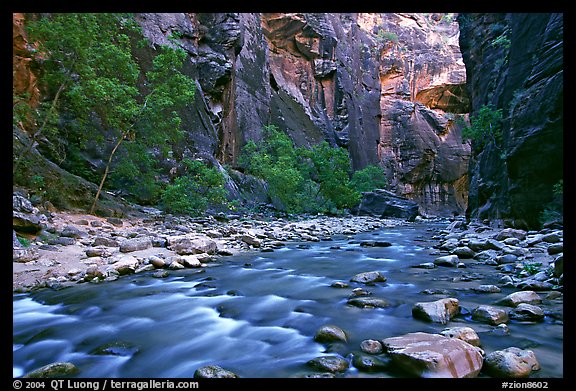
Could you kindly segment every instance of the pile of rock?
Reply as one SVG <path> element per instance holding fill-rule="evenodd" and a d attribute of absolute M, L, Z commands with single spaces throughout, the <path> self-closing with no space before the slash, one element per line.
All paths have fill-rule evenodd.
<path fill-rule="evenodd" d="M 204 267 L 222 256 L 228 256 L 244 251 L 273 251 L 289 241 L 312 242 L 331 239 L 335 235 L 351 235 L 403 223 L 398 220 L 386 220 L 367 216 L 339 217 L 317 216 L 293 220 L 283 219 L 257 219 L 252 216 L 208 216 L 200 218 L 166 215 L 157 210 L 145 208 L 145 217 L 135 218 L 99 217 L 88 215 L 59 213 L 36 209 L 22 194 L 14 193 L 13 254 L 13 287 L 15 291 L 26 291 L 43 287 L 60 288 L 74 282 L 98 282 L 114 280 L 123 275 L 152 271 L 156 277 L 166 277 L 169 270 Z"/>

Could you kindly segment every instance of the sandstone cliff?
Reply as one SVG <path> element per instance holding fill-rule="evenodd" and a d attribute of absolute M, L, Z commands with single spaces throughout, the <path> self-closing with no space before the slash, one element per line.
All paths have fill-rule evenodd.
<path fill-rule="evenodd" d="M 313 145 L 323 140 L 348 148 L 355 170 L 370 164 L 379 164 L 385 169 L 392 191 L 418 202 L 422 213 L 443 215 L 464 212 L 467 206 L 469 145 L 461 143 L 459 117 L 468 112 L 469 105 L 464 64 L 458 46 L 459 29 L 453 14 L 330 14 L 292 13 L 270 14 L 234 13 L 201 14 L 185 13 L 142 13 L 134 15 L 151 44 L 137 54 L 143 63 L 149 60 L 156 44 L 181 46 L 189 54 L 188 73 L 198 82 L 194 110 L 182 114 L 188 140 L 177 152 L 182 155 L 202 156 L 217 165 L 235 166 L 242 147 L 248 141 L 261 139 L 263 125 L 272 124 L 287 132 L 297 145 Z M 95 148 L 86 156 L 96 167 L 103 158 Z"/>
<path fill-rule="evenodd" d="M 553 198 L 553 187 L 563 176 L 563 14 L 463 14 L 459 16 L 461 30 L 460 44 L 467 70 L 467 84 L 474 114 L 483 104 L 491 104 L 502 109 L 505 117 L 503 128 L 503 145 L 500 149 L 490 143 L 481 153 L 471 159 L 469 172 L 470 180 L 469 208 L 467 215 L 472 218 L 496 220 L 510 220 L 513 225 L 535 227 L 539 225 L 539 214 Z"/>

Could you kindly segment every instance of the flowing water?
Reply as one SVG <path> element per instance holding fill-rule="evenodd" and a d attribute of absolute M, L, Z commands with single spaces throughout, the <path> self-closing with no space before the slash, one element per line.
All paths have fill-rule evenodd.
<path fill-rule="evenodd" d="M 468 259 L 466 268 L 440 268 L 429 270 L 409 267 L 416 264 L 433 261 L 431 236 L 446 225 L 421 222 L 411 224 L 348 237 L 335 237 L 330 241 L 293 243 L 273 252 L 246 253 L 224 258 L 206 268 L 171 271 L 169 277 L 163 279 L 144 273 L 101 284 L 83 284 L 57 291 L 43 290 L 13 296 L 13 374 L 18 377 L 38 367 L 57 361 L 70 361 L 79 368 L 78 377 L 191 378 L 198 367 L 212 364 L 219 365 L 243 377 L 300 377 L 314 372 L 305 364 L 308 360 L 335 352 L 347 357 L 357 351 L 363 339 L 381 339 L 418 331 L 437 333 L 449 326 L 469 326 L 477 330 L 485 353 L 512 346 L 533 350 L 542 368 L 531 377 L 563 377 L 563 325 L 549 316 L 542 323 L 508 322 L 510 332 L 507 336 L 494 327 L 471 320 L 469 313 L 476 305 L 490 303 L 516 290 L 507 287 L 501 293 L 479 294 L 469 288 L 482 284 L 496 283 L 499 276 L 494 268 Z M 463 312 L 446 326 L 413 319 L 411 311 L 413 303 L 437 300 L 448 295 L 429 295 L 421 292 L 427 289 L 447 289 L 449 296 L 458 298 Z M 346 303 L 352 289 L 360 286 L 391 303 L 388 308 L 357 308 Z M 313 341 L 315 332 L 325 324 L 338 325 L 349 335 L 349 343 L 327 346 Z M 387 282 L 366 286 L 348 281 L 358 272 L 380 270 L 387 278 Z M 386 372 L 364 373 L 351 366 L 343 377 L 397 376 Z M 390 241 L 391 247 L 364 247 L 359 244 L 364 240 Z M 349 282 L 349 288 L 330 287 L 334 281 Z M 545 304 L 544 310 L 561 308 L 562 303 Z"/>

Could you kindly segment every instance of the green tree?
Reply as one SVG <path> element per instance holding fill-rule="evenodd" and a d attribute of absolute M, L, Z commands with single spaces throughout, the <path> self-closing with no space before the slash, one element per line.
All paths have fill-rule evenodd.
<path fill-rule="evenodd" d="M 382 168 L 378 166 L 372 165 L 368 165 L 363 169 L 355 172 L 352 177 L 351 181 L 351 185 L 353 189 L 360 193 L 372 191 L 376 189 L 380 189 L 386 187 L 387 183 L 386 177 L 384 172 Z"/>
<path fill-rule="evenodd" d="M 482 150 L 487 143 L 492 142 L 496 147 L 500 148 L 502 141 L 502 109 L 496 109 L 491 105 L 483 105 L 475 116 L 471 117 L 471 126 L 465 127 L 462 131 L 462 135 L 463 139 L 470 139 L 477 150 Z"/>
<path fill-rule="evenodd" d="M 288 136 L 272 125 L 265 127 L 263 139 L 257 144 L 250 140 L 242 150 L 239 162 L 247 172 L 266 180 L 268 185 L 268 195 L 272 198 L 273 203 L 292 213 L 310 212 L 326 212 L 334 209 L 339 210 L 351 207 L 358 203 L 360 194 L 352 188 L 350 183 L 351 165 L 347 151 L 342 148 L 333 148 L 326 141 L 310 148 L 301 147 L 296 149 Z"/>
<path fill-rule="evenodd" d="M 44 63 L 42 80 L 50 91 L 54 91 L 48 108 L 39 113 L 44 119 L 41 126 L 33 134 L 29 150 L 45 128 L 55 123 L 59 115 L 66 114 L 73 117 L 78 124 L 77 131 L 82 132 L 78 137 L 79 141 L 97 137 L 94 132 L 99 129 L 116 133 L 115 141 L 108 157 L 90 213 L 93 213 L 117 151 L 125 140 L 134 141 L 140 136 L 139 141 L 144 145 L 158 147 L 163 153 L 167 153 L 168 146 L 180 143 L 183 137 L 178 110 L 193 99 L 195 88 L 194 81 L 182 73 L 181 69 L 186 55 L 182 50 L 163 47 L 153 61 L 152 69 L 145 74 L 146 86 L 142 92 L 138 87 L 138 81 L 142 74 L 132 52 L 134 37 L 139 36 L 140 30 L 130 14 L 52 14 L 28 25 L 29 37 L 39 44 L 39 55 Z M 15 165 L 15 171 L 27 151 L 23 150 Z"/>
<path fill-rule="evenodd" d="M 307 153 L 304 151 L 299 155 L 308 157 L 312 163 L 310 170 L 310 176 L 319 184 L 318 189 L 318 193 L 325 200 L 320 202 L 321 209 L 327 203 L 334 205 L 338 209 L 350 208 L 359 202 L 360 194 L 351 187 L 350 181 L 350 177 L 352 170 L 348 153 L 345 149 L 337 147 L 331 147 L 325 140 L 319 144 L 311 148 Z"/>
<path fill-rule="evenodd" d="M 203 162 L 196 160 L 184 159 L 185 173 L 174 180 L 174 183 L 168 185 L 164 191 L 161 198 L 162 209 L 169 213 L 195 215 L 194 216 L 204 213 L 210 204 L 226 204 L 225 178 L 215 167 L 209 168 Z"/>

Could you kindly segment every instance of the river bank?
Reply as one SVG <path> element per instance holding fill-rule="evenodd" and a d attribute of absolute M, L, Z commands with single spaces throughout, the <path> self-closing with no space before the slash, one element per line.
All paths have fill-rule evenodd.
<path fill-rule="evenodd" d="M 302 241 L 314 242 L 331 239 L 335 235 L 351 235 L 406 223 L 400 220 L 382 219 L 364 216 L 331 217 L 327 216 L 301 217 L 290 219 L 258 215 L 228 215 L 218 220 L 213 215 L 199 218 L 165 215 L 149 207 L 144 217 L 118 218 L 105 218 L 79 213 L 54 211 L 42 220 L 42 229 L 37 235 L 26 235 L 19 238 L 13 231 L 13 292 L 23 292 L 44 288 L 60 289 L 75 283 L 98 283 L 115 280 L 124 275 L 159 270 L 158 276 L 167 276 L 170 270 L 189 268 L 202 268 L 221 258 L 248 251 L 268 252 L 284 246 L 287 242 Z"/>

